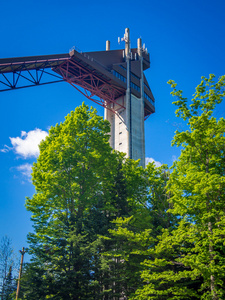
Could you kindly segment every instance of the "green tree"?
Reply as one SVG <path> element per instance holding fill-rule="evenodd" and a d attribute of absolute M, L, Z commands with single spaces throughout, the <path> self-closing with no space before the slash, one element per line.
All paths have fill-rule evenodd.
<path fill-rule="evenodd" d="M 52 273 L 47 271 L 47 267 L 42 265 L 41 264 L 41 260 L 37 257 L 33 258 L 32 257 L 32 262 L 26 263 L 23 268 L 23 272 L 20 283 L 20 292 L 19 299 L 47 299 L 47 293 L 51 294 L 51 290 L 50 287 L 54 286 L 53 279 L 51 274 Z"/>
<path fill-rule="evenodd" d="M 127 239 L 126 235 L 127 234 L 131 226 L 132 230 L 140 231 L 144 228 L 149 228 L 148 217 L 146 210 L 145 204 L 147 197 L 147 190 L 145 170 L 137 164 L 139 162 L 128 159 L 123 162 L 121 173 L 124 179 L 122 185 L 118 186 L 117 193 L 123 188 L 125 182 L 126 194 L 122 193 L 122 197 L 119 197 L 120 207 L 120 211 L 121 213 L 116 215 L 112 222 L 114 226 L 109 227 L 108 232 L 109 230 L 110 236 L 108 234 L 101 238 L 108 240 L 112 247 L 105 249 L 105 257 L 110 257 L 110 269 L 112 270 L 111 275 L 113 279 L 113 284 L 114 294 L 117 298 L 115 299 L 121 299 L 121 296 L 127 297 L 134 292 L 138 282 L 138 278 L 135 274 L 139 272 L 140 265 L 138 256 L 133 256 L 133 258 L 129 260 L 126 258 L 133 255 L 129 251 L 132 247 L 132 242 Z M 126 200 L 127 198 L 127 203 L 125 206 Z"/>
<path fill-rule="evenodd" d="M 16 257 L 13 248 L 12 244 L 12 240 L 7 236 L 2 237 L 2 238 L 0 242 L 0 292 L 1 298 L 2 300 L 6 300 L 11 299 L 10 295 L 16 288 L 15 276 L 17 275 L 18 271 L 16 267 Z"/>
<path fill-rule="evenodd" d="M 84 104 L 68 115 L 64 122 L 51 128 L 48 136 L 40 145 L 40 154 L 33 168 L 32 178 L 36 191 L 32 198 L 27 198 L 26 207 L 32 214 L 34 233 L 29 233 L 28 240 L 30 245 L 29 252 L 32 256 L 31 262 L 27 265 L 21 282 L 21 294 L 23 299 L 69 299 L 73 300 L 82 299 L 119 299 L 123 289 L 123 285 L 119 284 L 119 269 L 121 265 L 103 255 L 104 252 L 115 247 L 115 243 L 98 237 L 109 235 L 108 230 L 115 226 L 112 221 L 121 216 L 128 216 L 142 198 L 143 168 L 138 167 L 138 163 L 131 160 L 126 160 L 123 155 L 112 150 L 108 142 L 109 138 L 110 124 L 97 115 L 95 109 L 90 109 Z"/>
<path fill-rule="evenodd" d="M 225 76 L 220 77 L 218 82 L 214 82 L 214 75 L 210 75 L 209 79 L 202 77 L 202 81 L 197 87 L 190 106 L 187 105 L 187 99 L 182 96 L 182 91 L 176 89 L 176 85 L 173 81 L 169 82 L 173 88 L 172 95 L 178 98 L 174 103 L 178 108 L 175 114 L 187 122 L 188 129 L 181 132 L 177 131 L 172 144 L 183 147 L 180 157 L 173 165 L 168 185 L 168 193 L 172 193 L 169 201 L 171 205 L 169 212 L 180 217 L 180 221 L 176 228 L 171 232 L 165 228 L 159 237 L 159 241 L 153 250 L 148 251 L 156 259 L 144 261 L 146 269 L 141 275 L 145 283 L 144 287 L 136 292 L 136 299 L 205 299 L 222 300 L 225 296 L 224 282 L 225 276 L 225 249 L 224 245 L 225 227 L 225 154 L 225 122 L 224 117 L 218 120 L 212 115 L 216 105 L 222 102 L 224 96 Z"/>
<path fill-rule="evenodd" d="M 6 300 L 10 300 L 14 299 L 14 295 L 16 291 L 17 287 L 16 280 L 14 276 L 13 275 L 13 271 L 12 266 L 10 266 L 9 271 L 6 278 L 5 291 L 4 289 L 5 295 L 5 299 L 4 297 L 2 298 Z"/>
<path fill-rule="evenodd" d="M 139 274 L 146 269 L 143 263 L 145 260 L 152 259 L 152 256 L 149 250 L 152 249 L 157 242 L 157 237 L 161 232 L 162 228 L 166 228 L 170 229 L 174 228 L 177 222 L 177 218 L 172 215 L 167 213 L 170 205 L 168 201 L 169 196 L 166 192 L 166 187 L 169 177 L 169 173 L 166 165 L 156 168 L 153 162 L 147 165 L 145 170 L 140 171 L 143 182 L 142 185 L 134 186 L 135 190 L 140 190 L 140 195 L 139 199 L 136 203 L 135 209 L 133 209 L 127 217 L 123 216 L 118 218 L 114 221 L 116 228 L 109 230 L 111 234 L 111 238 L 114 242 L 115 247 L 106 253 L 107 256 L 111 256 L 120 262 L 120 266 L 119 271 L 122 284 L 125 288 L 124 293 L 129 299 L 134 297 L 135 291 L 143 286 L 143 283 Z"/>
<path fill-rule="evenodd" d="M 152 233 L 155 239 L 161 232 L 161 230 L 166 228 L 170 230 L 177 224 L 177 217 L 168 212 L 169 208 L 171 208 L 171 205 L 168 200 L 171 198 L 171 192 L 167 192 L 167 184 L 170 177 L 170 173 L 167 165 L 163 165 L 157 168 L 154 163 L 149 163 L 146 167 L 147 184 L 148 192 L 147 204 L 149 209 L 149 214 L 151 218 L 151 225 L 153 230 Z"/>
<path fill-rule="evenodd" d="M 33 168 L 32 178 L 36 189 L 34 196 L 26 200 L 26 208 L 32 212 L 32 220 L 34 224 L 34 233 L 30 233 L 28 239 L 30 244 L 29 252 L 33 257 L 35 269 L 42 267 L 42 281 L 46 278 L 48 283 L 43 298 L 47 295 L 59 299 L 89 299 L 92 287 L 96 282 L 92 269 L 94 256 L 93 251 L 93 244 L 99 231 L 103 230 L 101 222 L 107 222 L 104 207 L 109 200 L 110 195 L 108 191 L 113 182 L 113 176 L 117 163 L 117 156 L 110 147 L 108 141 L 109 123 L 97 115 L 94 109 L 90 109 L 84 104 L 67 116 L 65 122 L 51 128 L 48 137 L 40 144 L 40 154 Z"/>

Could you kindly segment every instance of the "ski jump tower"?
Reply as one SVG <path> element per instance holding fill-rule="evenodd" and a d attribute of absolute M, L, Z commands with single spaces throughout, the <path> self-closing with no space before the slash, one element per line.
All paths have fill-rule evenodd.
<path fill-rule="evenodd" d="M 140 165 L 145 166 L 145 142 L 144 123 L 145 117 L 149 116 L 149 114 L 154 112 L 154 99 L 144 74 L 144 70 L 150 67 L 149 55 L 146 49 L 142 47 L 142 42 L 140 38 L 137 41 L 137 49 L 131 49 L 130 44 L 130 33 L 128 28 L 126 28 L 124 36 L 121 40 L 125 42 L 125 49 L 122 56 L 123 61 L 118 64 L 114 64 L 113 71 L 116 76 L 126 84 L 126 93 L 117 99 L 117 103 L 113 107 L 113 111 L 105 108 L 105 118 L 111 123 L 111 134 L 110 143 L 113 148 L 127 154 L 127 156 L 136 160 L 140 158 Z M 109 41 L 107 41 L 106 47 L 106 51 L 109 51 Z M 119 108 L 118 104 L 125 107 Z"/>
<path fill-rule="evenodd" d="M 111 130 L 110 145 L 116 150 L 126 153 L 127 156 L 136 160 L 140 158 L 140 165 L 145 166 L 145 144 L 144 121 L 151 114 L 155 112 L 155 101 L 149 85 L 143 72 L 150 67 L 150 61 L 148 51 L 143 47 L 140 37 L 137 41 L 137 48 L 131 48 L 130 43 L 130 33 L 127 27 L 125 33 L 121 41 L 125 41 L 125 50 L 110 50 L 110 42 L 106 41 L 106 51 L 88 52 L 82 52 L 74 48 L 67 54 L 49 55 L 0 59 L 0 91 L 4 91 L 64 81 L 69 83 L 89 99 L 97 103 L 105 108 L 105 118 L 111 123 Z"/>

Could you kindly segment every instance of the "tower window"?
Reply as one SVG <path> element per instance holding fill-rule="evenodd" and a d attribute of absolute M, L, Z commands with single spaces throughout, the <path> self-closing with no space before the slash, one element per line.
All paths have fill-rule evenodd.
<path fill-rule="evenodd" d="M 138 86 L 132 82 L 131 83 L 131 87 L 140 92 L 140 87 Z"/>
<path fill-rule="evenodd" d="M 121 81 L 126 82 L 126 78 L 122 75 L 116 71 L 114 69 L 113 71 L 113 75 L 120 79 Z"/>
<path fill-rule="evenodd" d="M 155 104 L 153 100 L 147 95 L 148 94 L 144 92 L 144 96 L 154 107 L 155 105 Z"/>

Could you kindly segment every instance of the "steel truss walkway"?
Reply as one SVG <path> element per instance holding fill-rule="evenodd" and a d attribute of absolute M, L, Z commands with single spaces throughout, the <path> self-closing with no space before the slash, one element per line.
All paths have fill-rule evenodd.
<path fill-rule="evenodd" d="M 126 83 L 115 75 L 114 64 L 110 66 L 105 63 L 100 63 L 99 61 L 105 62 L 104 56 L 107 55 L 113 57 L 117 65 L 123 63 L 122 50 L 106 51 L 83 53 L 74 49 L 68 54 L 50 55 L 23 57 L 0 59 L 0 92 L 23 88 L 60 82 L 64 81 L 70 84 L 89 99 L 102 106 L 115 111 L 114 107 L 125 108 L 123 103 L 117 103 L 117 99 L 126 94 Z M 145 110 L 145 118 L 155 111 L 153 104 L 154 98 L 146 80 L 146 89 Z M 135 89 L 133 93 L 139 93 Z M 98 60 L 93 58 L 97 55 Z M 135 51 L 136 49 L 131 49 Z"/>

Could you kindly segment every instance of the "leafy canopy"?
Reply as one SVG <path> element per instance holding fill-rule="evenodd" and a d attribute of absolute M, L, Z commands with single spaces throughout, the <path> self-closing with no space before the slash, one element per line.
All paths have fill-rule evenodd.
<path fill-rule="evenodd" d="M 204 77 L 198 86 L 189 107 L 187 98 L 184 98 L 181 90 L 177 90 L 177 84 L 173 81 L 168 81 L 172 88 L 172 95 L 178 99 L 173 103 L 177 106 L 176 115 L 186 121 L 189 129 L 185 131 L 176 131 L 172 144 L 182 147 L 181 154 L 178 160 L 174 163 L 167 187 L 167 193 L 171 196 L 168 200 L 170 204 L 168 213 L 179 216 L 179 223 L 171 232 L 167 229 L 163 229 L 154 248 L 149 250 L 150 258 L 143 263 L 147 269 L 141 273 L 145 286 L 136 291 L 137 299 L 211 299 L 215 300 L 224 299 L 225 257 L 224 243 L 225 225 L 225 159 L 224 155 L 225 135 L 225 122 L 223 118 L 217 120 L 213 115 L 215 107 L 222 102 L 225 95 L 225 76 L 220 77 L 218 82 L 214 82 L 214 75 L 210 75 L 208 79 Z"/>

